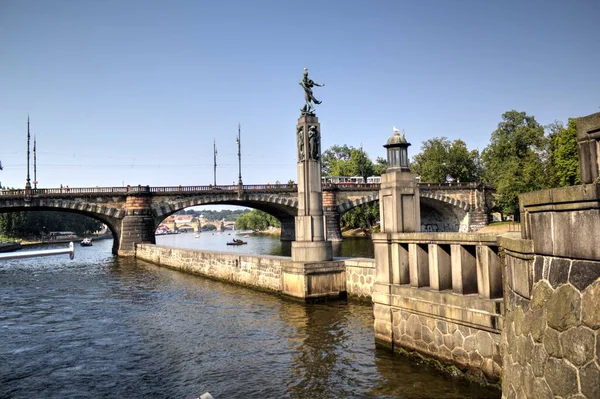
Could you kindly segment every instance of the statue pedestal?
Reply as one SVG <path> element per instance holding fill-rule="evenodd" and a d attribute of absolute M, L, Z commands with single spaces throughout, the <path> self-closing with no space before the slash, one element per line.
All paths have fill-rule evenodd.
<path fill-rule="evenodd" d="M 342 299 L 346 297 L 346 282 L 345 265 L 343 261 L 301 262 L 292 261 L 282 263 L 282 292 L 291 297 L 308 302 L 315 302 L 334 299 Z"/>
<path fill-rule="evenodd" d="M 300 117 L 296 128 L 298 152 L 298 215 L 295 219 L 295 233 L 296 241 L 292 242 L 292 261 L 284 264 L 283 269 L 283 293 L 292 297 L 309 301 L 314 301 L 337 298 L 346 297 L 345 267 L 343 262 L 337 261 L 332 261 L 332 249 L 331 242 L 326 241 L 324 233 L 324 221 L 322 201 L 320 127 L 317 116 L 306 114 Z"/>

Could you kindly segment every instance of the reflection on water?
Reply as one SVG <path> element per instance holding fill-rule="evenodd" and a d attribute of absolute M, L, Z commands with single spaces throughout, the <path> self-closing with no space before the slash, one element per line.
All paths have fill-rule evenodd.
<path fill-rule="evenodd" d="M 227 252 L 272 255 L 291 256 L 291 242 L 284 242 L 280 241 L 278 236 L 257 234 L 252 234 L 243 239 L 248 244 L 237 246 L 228 246 L 226 242 L 230 242 L 235 238 L 241 238 L 235 232 L 217 233 L 203 232 L 197 236 L 192 233 L 156 236 L 157 244 L 167 246 L 181 248 L 210 250 Z M 359 257 L 374 258 L 373 244 L 370 238 L 350 237 L 352 238 L 346 238 L 341 242 L 332 242 L 333 251 L 334 257 Z"/>
<path fill-rule="evenodd" d="M 388 352 L 375 350 L 372 311 L 368 306 L 342 302 L 307 305 L 286 300 L 276 296 L 185 274 L 132 259 L 111 256 L 111 241 L 102 241 L 89 248 L 77 248 L 76 259 L 70 262 L 67 256 L 0 261 L 0 332 L 0 397 L 29 398 L 33 395 L 48 398 L 108 397 L 113 398 L 193 398 L 208 390 L 216 398 L 452 398 L 498 397 L 498 393 L 450 379 L 424 366 Z"/>

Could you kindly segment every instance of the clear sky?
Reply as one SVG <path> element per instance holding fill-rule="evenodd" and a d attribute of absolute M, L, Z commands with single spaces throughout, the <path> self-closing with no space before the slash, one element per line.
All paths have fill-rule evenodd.
<path fill-rule="evenodd" d="M 206 185 L 213 182 L 213 139 L 218 147 L 217 184 L 238 183 L 237 124 L 241 122 L 243 183 L 249 184 L 296 181 L 295 154 L 295 127 L 304 96 L 298 83 L 306 66 L 312 79 L 327 86 L 313 90 L 322 104 L 316 108 L 321 125 L 323 150 L 335 144 L 362 145 L 372 159 L 385 154 L 383 146 L 394 126 L 405 130 L 414 156 L 423 141 L 433 137 L 462 138 L 470 148 L 484 149 L 503 112 L 513 109 L 529 113 L 543 124 L 600 111 L 600 0 L 530 0 L 526 1 L 458 0 L 301 0 L 137 1 L 119 0 L 0 0 L 0 159 L 4 166 L 0 179 L 3 186 L 24 187 L 26 174 L 26 121 L 30 114 L 32 135 L 37 136 L 37 187 L 149 185 L 155 186 Z"/>

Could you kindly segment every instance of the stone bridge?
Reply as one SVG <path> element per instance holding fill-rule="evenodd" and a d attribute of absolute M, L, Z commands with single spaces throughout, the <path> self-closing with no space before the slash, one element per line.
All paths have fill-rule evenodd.
<path fill-rule="evenodd" d="M 56 188 L 0 191 L 0 212 L 47 210 L 73 212 L 94 218 L 106 224 L 114 236 L 113 252 L 125 256 L 133 254 L 135 243 L 155 243 L 154 231 L 164 218 L 187 207 L 213 204 L 246 206 L 271 214 L 281 222 L 281 241 L 292 241 L 295 237 L 295 222 L 298 206 L 296 185 L 268 185 L 191 186 L 159 187 L 140 186 L 87 188 Z M 476 230 L 487 224 L 491 201 L 491 192 L 488 187 L 475 183 L 458 183 L 436 184 L 420 183 L 422 231 L 469 231 Z M 339 223 L 341 216 L 352 208 L 378 200 L 379 184 L 363 184 L 349 185 L 323 184 L 323 202 L 327 228 L 326 235 L 329 240 L 338 241 L 342 240 Z"/>

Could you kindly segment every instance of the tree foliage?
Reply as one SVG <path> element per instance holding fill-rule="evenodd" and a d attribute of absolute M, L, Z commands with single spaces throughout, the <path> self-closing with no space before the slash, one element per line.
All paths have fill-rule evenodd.
<path fill-rule="evenodd" d="M 33 211 L 31 212 L 18 212 L 0 213 L 0 232 L 9 236 L 16 237 L 22 237 L 41 236 L 46 234 L 51 231 L 72 231 L 78 235 L 88 234 L 100 230 L 102 226 L 101 222 L 86 216 L 74 213 L 47 211 Z"/>
<path fill-rule="evenodd" d="M 513 110 L 502 114 L 502 121 L 491 135 L 490 143 L 482 153 L 482 159 L 484 170 L 484 180 L 496 187 L 495 204 L 503 213 L 517 215 L 518 209 L 518 194 L 541 189 L 545 186 L 546 180 L 544 164 L 546 140 L 543 127 L 532 117 L 523 112 Z"/>
<path fill-rule="evenodd" d="M 561 122 L 555 122 L 546 127 L 549 131 L 548 140 L 548 163 L 547 167 L 548 175 L 548 183 L 549 187 L 558 187 L 571 186 L 580 183 L 580 175 L 578 155 L 576 121 L 574 118 L 569 118 L 566 128 Z"/>
<path fill-rule="evenodd" d="M 478 181 L 481 173 L 479 154 L 477 150 L 468 151 L 465 141 L 458 139 L 451 142 L 445 137 L 440 137 L 427 140 L 422 143 L 421 152 L 414 156 L 412 166 L 411 164 L 412 171 L 419 175 L 422 182 L 441 183 L 446 182 L 447 178 L 449 177 L 457 181 L 466 182 Z"/>
<path fill-rule="evenodd" d="M 347 145 L 340 146 L 334 145 L 324 152 L 322 160 L 323 176 L 361 176 L 365 179 L 370 176 L 379 176 L 385 172 L 387 167 L 387 161 L 379 156 L 374 164 L 362 148 L 358 149 Z M 373 228 L 379 219 L 379 204 L 377 203 L 363 205 L 350 210 L 343 215 L 341 219 L 341 228 L 361 228 L 368 234 L 372 233 Z"/>
<path fill-rule="evenodd" d="M 265 230 L 269 227 L 280 227 L 280 222 L 276 218 L 269 214 L 258 210 L 254 210 L 243 214 L 237 218 L 236 223 L 236 229 L 241 230 L 247 230 L 260 231 Z"/>
<path fill-rule="evenodd" d="M 381 174 L 382 166 L 386 164 L 384 159 L 378 157 L 376 165 L 372 162 L 365 151 L 361 148 L 358 149 L 351 146 L 344 145 L 342 146 L 334 145 L 324 152 L 322 158 L 322 172 L 323 176 L 361 176 L 366 179 L 367 177 Z"/>

